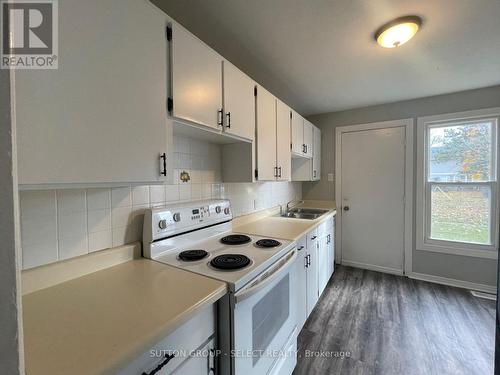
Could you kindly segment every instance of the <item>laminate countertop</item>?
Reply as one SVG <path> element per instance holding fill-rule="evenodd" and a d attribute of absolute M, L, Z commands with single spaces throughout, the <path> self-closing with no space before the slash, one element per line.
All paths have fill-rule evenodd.
<path fill-rule="evenodd" d="M 238 232 L 263 236 L 267 237 L 278 238 L 294 241 L 298 240 L 316 227 L 336 214 L 336 209 L 335 202 L 329 201 L 306 201 L 294 207 L 324 209 L 329 211 L 317 219 L 313 220 L 290 218 L 281 217 L 273 214 L 240 224 L 233 227 L 233 231 Z"/>
<path fill-rule="evenodd" d="M 207 306 L 214 303 L 226 293 L 226 283 L 145 259 L 136 259 L 47 288 L 23 296 L 23 313 L 26 375 L 70 375 L 114 374 Z"/>

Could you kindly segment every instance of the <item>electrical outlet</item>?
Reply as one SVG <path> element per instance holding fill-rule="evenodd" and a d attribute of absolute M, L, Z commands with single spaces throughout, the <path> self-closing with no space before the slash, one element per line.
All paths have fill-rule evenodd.
<path fill-rule="evenodd" d="M 328 180 L 329 182 L 333 182 L 334 180 L 334 175 L 333 173 L 329 173 L 328 176 Z"/>

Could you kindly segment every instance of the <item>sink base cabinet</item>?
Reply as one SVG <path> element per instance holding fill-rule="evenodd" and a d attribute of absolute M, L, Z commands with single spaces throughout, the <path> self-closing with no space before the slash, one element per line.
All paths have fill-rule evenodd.
<path fill-rule="evenodd" d="M 330 218 L 302 238 L 297 242 L 298 256 L 296 263 L 298 278 L 298 284 L 296 288 L 297 302 L 297 310 L 298 314 L 297 325 L 299 332 L 305 323 L 305 322 L 315 306 L 329 281 L 334 271 L 334 218 Z"/>

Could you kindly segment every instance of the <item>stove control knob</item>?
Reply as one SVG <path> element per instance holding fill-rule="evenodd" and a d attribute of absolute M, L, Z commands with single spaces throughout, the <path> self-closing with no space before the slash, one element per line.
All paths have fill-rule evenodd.
<path fill-rule="evenodd" d="M 173 215 L 173 219 L 175 222 L 179 222 L 181 219 L 180 213 L 176 213 Z"/>
<path fill-rule="evenodd" d="M 221 207 L 220 206 L 216 206 L 215 211 L 218 215 L 221 211 Z"/>
<path fill-rule="evenodd" d="M 159 221 L 159 228 L 163 230 L 164 229 L 167 227 L 167 221 L 164 219 L 163 219 Z"/>
<path fill-rule="evenodd" d="M 230 211 L 230 210 L 227 206 L 224 210 L 224 214 L 229 215 Z"/>

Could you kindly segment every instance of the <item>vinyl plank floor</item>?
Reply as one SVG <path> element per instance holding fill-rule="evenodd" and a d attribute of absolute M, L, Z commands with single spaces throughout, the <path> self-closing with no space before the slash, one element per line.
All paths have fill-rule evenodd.
<path fill-rule="evenodd" d="M 495 302 L 474 297 L 467 290 L 445 286 L 377 272 L 339 266 L 298 337 L 298 362 L 293 375 L 337 375 L 390 375 L 394 374 L 417 375 L 493 375 L 495 322 Z"/>

